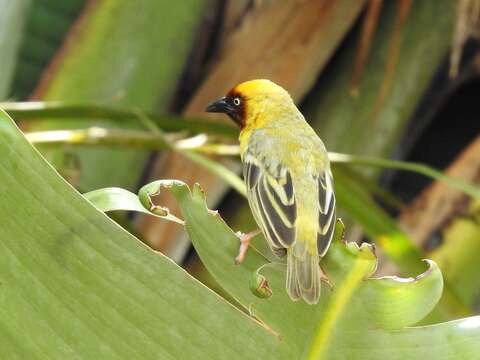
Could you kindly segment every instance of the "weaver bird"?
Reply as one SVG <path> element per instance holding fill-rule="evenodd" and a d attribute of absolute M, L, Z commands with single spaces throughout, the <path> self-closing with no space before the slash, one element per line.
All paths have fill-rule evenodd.
<path fill-rule="evenodd" d="M 324 145 L 297 108 L 287 91 L 269 80 L 252 80 L 237 85 L 223 97 L 209 105 L 205 111 L 225 113 L 239 125 L 241 130 L 239 138 L 244 179 L 246 184 L 248 201 L 255 219 L 274 254 L 279 257 L 287 256 L 286 290 L 292 300 L 303 298 L 307 303 L 316 304 L 320 298 L 321 279 L 329 281 L 320 268 L 319 260 L 326 254 L 332 239 L 336 221 L 334 188 L 328 155 Z M 243 252 L 251 237 L 247 234 L 242 240 Z"/>

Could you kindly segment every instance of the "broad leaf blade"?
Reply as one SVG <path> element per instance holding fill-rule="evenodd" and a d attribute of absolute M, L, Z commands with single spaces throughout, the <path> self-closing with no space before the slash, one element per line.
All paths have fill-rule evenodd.
<path fill-rule="evenodd" d="M 443 323 L 425 327 L 404 327 L 417 323 L 431 311 L 440 298 L 443 286 L 442 275 L 435 263 L 428 261 L 428 270 L 415 278 L 386 277 L 376 279 L 370 277 L 376 266 L 376 258 L 370 245 L 364 244 L 360 247 L 352 243 L 345 244 L 336 241 L 321 264 L 335 285 L 333 292 L 324 286 L 320 303 L 314 307 L 301 302 L 292 302 L 286 295 L 284 288 L 284 273 L 280 271 L 266 268 L 263 272 L 267 277 L 274 296 L 265 300 L 258 299 L 249 291 L 249 281 L 254 271 L 266 262 L 266 258 L 255 251 L 250 251 L 245 262 L 240 266 L 234 266 L 233 260 L 238 248 L 238 241 L 233 232 L 216 213 L 206 209 L 204 194 L 197 185 L 191 192 L 183 182 L 168 180 L 161 180 L 145 186 L 140 192 L 139 199 L 144 204 L 150 204 L 149 195 L 167 188 L 173 193 L 179 203 L 186 222 L 187 230 L 200 256 L 217 281 L 237 300 L 283 339 L 282 354 L 290 358 L 302 354 L 309 358 L 336 358 L 381 359 L 386 357 L 397 359 L 429 353 L 433 357 L 457 358 L 471 354 L 480 354 L 480 320 L 474 317 L 455 322 Z M 467 331 L 464 324 L 469 324 Z"/>
<path fill-rule="evenodd" d="M 356 264 L 367 261 L 364 271 L 368 277 L 372 268 L 371 250 L 365 245 L 358 249 L 354 244 L 343 245 L 339 243 L 333 244 L 327 256 L 322 263 L 326 271 L 336 284 L 332 293 L 324 285 L 321 303 L 313 307 L 300 302 L 293 303 L 286 295 L 284 288 L 284 274 L 275 270 L 264 271 L 275 294 L 268 300 L 254 299 L 248 292 L 248 278 L 253 270 L 265 260 L 252 250 L 247 256 L 247 261 L 237 268 L 232 263 L 238 248 L 238 240 L 220 218 L 206 211 L 203 195 L 197 186 L 192 193 L 193 204 L 185 201 L 188 197 L 184 190 L 174 192 L 180 203 L 191 238 L 202 260 L 219 283 L 233 296 L 245 305 L 253 302 L 254 313 L 279 333 L 288 345 L 288 349 L 296 356 L 301 353 L 308 354 L 312 348 L 312 334 L 337 309 L 326 335 L 326 341 L 321 348 L 322 358 L 333 359 L 353 358 L 358 359 L 398 359 L 425 354 L 449 359 L 466 358 L 473 354 L 480 354 L 480 318 L 469 318 L 461 321 L 437 324 L 427 327 L 404 328 L 419 321 L 430 312 L 440 298 L 443 282 L 439 269 L 432 263 L 425 273 L 413 279 L 384 278 L 355 282 L 359 279 Z M 338 301 L 345 301 L 344 306 L 338 311 Z M 358 286 L 357 291 L 349 291 L 352 285 Z M 338 292 L 348 297 L 338 299 Z M 222 227 L 228 231 L 220 236 Z M 346 282 L 353 277 L 353 283 Z"/>
<path fill-rule="evenodd" d="M 60 178 L 28 143 L 5 113 L 0 112 L 0 216 L 3 222 L 0 231 L 0 358 L 39 358 L 204 358 L 272 358 L 279 343 L 276 338 L 195 280 L 165 257 L 152 251 L 93 207 Z"/>
<path fill-rule="evenodd" d="M 48 80 L 43 83 L 38 97 L 44 100 L 71 103 L 95 102 L 104 105 L 131 107 L 146 112 L 156 109 L 165 112 L 170 107 L 195 37 L 195 32 L 201 21 L 207 4 L 207 0 L 190 0 L 175 2 L 160 0 L 122 1 L 106 0 L 92 3 L 85 11 L 81 18 L 82 24 L 70 38 L 70 45 L 58 58 Z M 82 171 L 77 186 L 85 191 L 105 186 L 120 186 L 131 189 L 135 187 L 148 157 L 147 152 L 127 149 L 77 149 L 73 152 L 80 158 Z M 54 118 L 28 125 L 28 129 L 32 131 L 85 127 L 85 121 L 76 118 L 66 121 Z M 123 124 L 124 128 L 141 128 L 140 122 L 135 118 Z M 59 151 L 44 149 L 43 153 L 51 160 L 60 156 Z M 108 120 L 98 120 L 97 124 L 106 127 L 119 124 Z"/>
<path fill-rule="evenodd" d="M 100 210 L 104 212 L 116 211 L 117 210 L 141 212 L 142 213 L 156 216 L 163 219 L 178 223 L 183 225 L 184 221 L 169 213 L 168 209 L 159 207 L 156 212 L 148 211 L 141 203 L 136 195 L 126 190 L 119 188 L 105 188 L 107 189 L 95 190 L 83 195 L 84 197 L 95 205 Z"/>

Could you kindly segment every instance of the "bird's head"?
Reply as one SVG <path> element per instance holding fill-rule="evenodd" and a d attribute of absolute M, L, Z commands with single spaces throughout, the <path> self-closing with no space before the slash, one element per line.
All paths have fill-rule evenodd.
<path fill-rule="evenodd" d="M 225 96 L 210 104 L 206 109 L 207 112 L 225 113 L 236 123 L 243 129 L 247 128 L 251 129 L 260 126 L 265 126 L 265 123 L 274 118 L 276 114 L 280 113 L 289 109 L 296 109 L 290 96 L 286 90 L 269 80 L 259 79 L 244 82 L 231 89 Z"/>

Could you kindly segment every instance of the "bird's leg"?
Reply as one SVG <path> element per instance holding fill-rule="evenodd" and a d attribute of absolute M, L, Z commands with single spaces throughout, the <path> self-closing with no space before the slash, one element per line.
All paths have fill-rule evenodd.
<path fill-rule="evenodd" d="M 330 288 L 330 290 L 333 290 L 334 286 L 334 285 L 330 280 L 328 276 L 324 271 L 320 265 L 321 278 L 320 276 L 321 280 L 321 281 L 325 282 Z"/>
<path fill-rule="evenodd" d="M 236 258 L 235 259 L 235 264 L 237 265 L 243 262 L 245 258 L 251 239 L 252 239 L 261 232 L 259 228 L 257 230 L 247 233 L 246 234 L 239 231 L 234 234 L 239 238 L 240 242 L 239 252 Z"/>

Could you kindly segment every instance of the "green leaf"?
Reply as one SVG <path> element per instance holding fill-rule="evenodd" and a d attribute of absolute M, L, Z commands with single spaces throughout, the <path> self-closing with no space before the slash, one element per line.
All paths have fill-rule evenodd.
<path fill-rule="evenodd" d="M 162 219 L 171 221 L 179 224 L 184 225 L 184 221 L 169 213 L 169 209 L 158 206 L 152 211 L 147 210 L 141 203 L 136 195 L 126 190 L 119 188 L 105 188 L 107 189 L 95 190 L 83 195 L 84 197 L 96 206 L 100 211 L 107 212 L 118 210 L 127 211 L 134 211 L 156 216 Z"/>
<path fill-rule="evenodd" d="M 22 43 L 19 50 L 18 63 L 13 80 L 10 96 L 19 99 L 24 99 L 30 97 L 47 66 L 52 60 L 64 41 L 73 23 L 77 19 L 86 3 L 86 0 L 69 0 L 65 1 L 45 0 L 32 0 L 28 16 L 26 20 L 25 29 Z M 18 1 L 11 1 L 12 4 Z"/>
<path fill-rule="evenodd" d="M 151 358 L 172 359 L 187 358 L 212 359 L 275 358 L 279 342 L 277 338 L 194 279 L 163 255 L 151 250 L 95 208 L 62 179 L 27 141 L 4 112 L 0 112 L 0 217 L 3 221 L 0 230 L 0 359 L 67 358 Z"/>
<path fill-rule="evenodd" d="M 284 271 L 265 265 L 266 257 L 254 249 L 248 253 L 246 261 L 240 266 L 234 266 L 234 258 L 239 246 L 239 240 L 217 213 L 206 208 L 204 193 L 197 184 L 191 192 L 183 182 L 171 180 L 159 180 L 143 187 L 139 193 L 140 202 L 149 210 L 151 203 L 151 195 L 166 190 L 171 191 L 179 203 L 186 222 L 186 229 L 199 255 L 209 271 L 223 288 L 267 327 L 280 336 L 284 344 L 281 354 L 288 358 L 365 359 L 403 359 L 408 357 L 426 355 L 448 359 L 467 358 L 473 354 L 480 355 L 480 317 L 476 317 L 424 327 L 407 327 L 415 324 L 430 312 L 441 296 L 443 284 L 441 272 L 433 261 L 427 261 L 428 269 L 419 276 L 412 278 L 387 277 L 371 278 L 376 266 L 376 258 L 372 246 L 365 243 L 360 247 L 353 243 L 334 242 L 321 264 L 334 284 L 333 291 L 323 285 L 321 301 L 316 307 L 300 302 L 292 302 L 286 294 L 284 287 Z M 251 276 L 263 265 L 262 273 L 266 278 L 273 295 L 261 300 L 250 289 Z"/>
<path fill-rule="evenodd" d="M 340 207 L 348 210 L 348 214 L 361 225 L 365 232 L 373 242 L 381 247 L 384 253 L 398 265 L 403 274 L 412 275 L 422 271 L 421 263 L 422 253 L 414 244 L 406 233 L 402 230 L 391 216 L 377 204 L 373 200 L 363 186 L 352 177 L 350 172 L 345 172 L 342 166 L 336 165 L 334 169 L 335 185 L 338 202 Z M 472 314 L 471 310 L 452 292 L 451 285 L 447 278 L 445 283 L 444 296 L 438 305 L 437 310 L 431 313 L 431 318 L 437 321 L 454 316 L 458 317 Z"/>
<path fill-rule="evenodd" d="M 206 209 L 203 195 L 199 187 L 195 187 L 190 195 L 183 186 L 172 190 L 180 203 L 189 234 L 202 260 L 218 282 L 235 298 L 244 305 L 253 303 L 254 314 L 282 336 L 296 355 L 313 350 L 311 333 L 329 319 L 333 319 L 324 333 L 328 338 L 322 349 L 326 358 L 404 359 L 405 355 L 422 354 L 459 358 L 463 354 L 480 353 L 480 320 L 472 317 L 464 322 L 441 324 L 432 327 L 402 328 L 417 322 L 429 312 L 440 298 L 442 286 L 441 273 L 433 263 L 427 272 L 415 278 L 406 279 L 392 278 L 373 279 L 361 281 L 363 277 L 369 276 L 375 262 L 370 245 L 363 245 L 359 248 L 352 244 L 343 245 L 339 243 L 334 243 L 322 265 L 335 284 L 333 292 L 324 287 L 322 302 L 315 307 L 300 303 L 294 303 L 286 296 L 284 288 L 284 275 L 276 271 L 270 271 L 267 276 L 274 295 L 268 300 L 259 300 L 253 297 L 248 288 L 248 279 L 252 272 L 264 263 L 264 257 L 250 251 L 246 262 L 237 268 L 232 264 L 238 245 L 238 240 L 224 222 Z M 368 348 L 368 355 L 353 351 L 361 346 Z M 472 325 L 468 330 L 460 325 L 466 322 Z M 436 346 L 445 340 L 448 346 Z M 417 347 L 412 349 L 412 338 Z"/>
<path fill-rule="evenodd" d="M 69 40 L 69 45 L 62 54 L 50 76 L 48 83 L 43 84 L 42 100 L 75 103 L 95 102 L 104 105 L 133 108 L 145 112 L 159 111 L 166 112 L 173 100 L 196 35 L 196 31 L 203 17 L 208 0 L 187 0 L 176 2 L 165 0 L 151 0 L 129 1 L 103 0 L 89 6 L 82 19 L 82 25 Z M 77 187 L 86 191 L 100 187 L 115 186 L 134 188 L 138 182 L 148 157 L 147 151 L 125 149 L 74 149 L 81 162 L 81 171 Z M 81 119 L 64 120 L 51 118 L 28 124 L 28 130 L 33 131 L 85 127 L 85 122 Z M 122 123 L 122 128 L 137 129 L 142 126 L 136 117 L 131 121 Z M 99 119 L 95 125 L 106 127 L 117 126 L 118 122 Z M 62 151 L 40 148 L 49 160 Z"/>
<path fill-rule="evenodd" d="M 31 0 L 18 0 L 14 1 L 8 0 L 0 0 L 0 54 L 0 100 L 3 100 L 9 93 L 11 83 L 14 73 L 16 65 L 17 55 L 20 44 L 24 31 L 24 27 L 26 18 L 31 5 Z"/>

